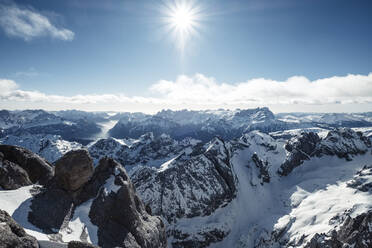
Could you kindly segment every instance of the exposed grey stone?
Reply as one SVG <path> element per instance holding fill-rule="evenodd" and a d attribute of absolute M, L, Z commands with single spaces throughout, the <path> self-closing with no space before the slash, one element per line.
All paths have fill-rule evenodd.
<path fill-rule="evenodd" d="M 0 210 L 0 248 L 38 248 L 39 246 L 36 239 L 29 235 L 27 235 L 23 228 L 16 222 L 10 216 L 6 211 Z"/>
<path fill-rule="evenodd" d="M 100 180 L 100 175 L 108 174 L 105 170 L 115 173 L 110 175 L 110 177 L 115 176 L 114 184 L 118 187 L 116 190 L 107 192 L 110 189 L 101 188 L 97 196 L 93 201 L 89 215 L 93 224 L 98 225 L 98 233 L 99 245 L 103 247 L 140 247 L 145 248 L 166 247 L 166 240 L 165 227 L 162 221 L 159 217 L 149 215 L 145 209 L 144 205 L 136 193 L 135 189 L 123 167 L 112 159 L 103 158 L 100 162 L 98 169 L 99 173 L 95 174 L 90 182 L 91 185 L 94 185 L 93 180 Z"/>
<path fill-rule="evenodd" d="M 91 244 L 85 242 L 75 241 L 71 241 L 69 242 L 67 247 L 70 248 L 98 248 L 98 246 L 95 246 Z"/>
<path fill-rule="evenodd" d="M 15 189 L 32 184 L 31 180 L 29 179 L 28 174 L 23 168 L 16 164 L 6 160 L 4 161 L 0 161 L 0 184 L 1 188 L 8 190 Z"/>
<path fill-rule="evenodd" d="M 285 149 L 291 154 L 287 158 L 285 162 L 281 165 L 280 170 L 277 172 L 281 175 L 285 176 L 289 174 L 292 170 L 302 164 L 304 160 L 309 160 L 311 156 L 312 156 L 316 153 L 316 149 L 318 144 L 320 140 L 319 136 L 315 133 L 311 132 L 308 133 L 304 132 L 299 136 L 291 139 L 286 143 Z"/>
<path fill-rule="evenodd" d="M 93 162 L 87 150 L 83 149 L 67 152 L 63 157 L 56 161 L 55 166 L 55 178 L 58 185 L 62 188 L 68 191 L 75 191 L 82 187 L 85 183 L 89 181 L 93 173 Z"/>
<path fill-rule="evenodd" d="M 7 160 L 17 165 L 25 171 L 28 175 L 28 177 L 32 183 L 39 183 L 45 186 L 54 175 L 54 170 L 52 166 L 45 160 L 37 155 L 26 149 L 20 147 L 8 145 L 0 145 L 0 151 L 3 155 L 3 161 Z M 16 175 L 20 176 L 20 173 L 16 173 Z"/>
<path fill-rule="evenodd" d="M 305 245 L 305 248 L 341 248 L 345 247 L 364 248 L 368 248 L 372 247 L 372 210 L 367 212 L 359 215 L 354 218 L 348 216 L 344 222 L 337 231 L 335 230 L 330 231 L 328 234 L 315 234 L 313 238 Z"/>

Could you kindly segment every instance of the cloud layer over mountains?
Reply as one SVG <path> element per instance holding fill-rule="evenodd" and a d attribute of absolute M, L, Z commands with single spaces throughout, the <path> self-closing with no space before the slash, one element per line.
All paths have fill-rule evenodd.
<path fill-rule="evenodd" d="M 297 76 L 291 77 L 284 81 L 278 81 L 262 78 L 251 79 L 245 82 L 235 83 L 220 83 L 216 79 L 200 74 L 191 76 L 181 75 L 174 81 L 160 80 L 149 87 L 148 91 L 138 96 L 129 96 L 120 93 L 114 94 L 96 94 L 67 96 L 48 94 L 38 91 L 24 91 L 15 81 L 7 79 L 0 79 L 0 99 L 3 103 L 12 102 L 26 102 L 35 103 L 42 108 L 50 104 L 63 104 L 65 108 L 79 108 L 80 104 L 92 109 L 99 105 L 113 105 L 121 111 L 130 110 L 124 108 L 133 105 L 140 106 L 145 109 L 169 107 L 174 108 L 228 108 L 239 106 L 243 107 L 269 105 L 314 105 L 337 104 L 372 104 L 372 72 L 367 75 L 350 74 L 345 76 L 337 76 L 311 81 L 303 76 Z"/>

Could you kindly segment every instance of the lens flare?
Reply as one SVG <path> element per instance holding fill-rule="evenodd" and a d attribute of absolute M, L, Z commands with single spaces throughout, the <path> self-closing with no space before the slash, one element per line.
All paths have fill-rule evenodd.
<path fill-rule="evenodd" d="M 164 15 L 163 19 L 166 25 L 166 29 L 168 30 L 171 35 L 172 39 L 176 44 L 183 54 L 183 52 L 187 44 L 192 37 L 199 35 L 200 23 L 202 16 L 202 10 L 201 6 L 194 1 L 189 1 L 184 0 L 180 1 L 170 1 L 165 3 L 163 7 L 163 11 Z"/>

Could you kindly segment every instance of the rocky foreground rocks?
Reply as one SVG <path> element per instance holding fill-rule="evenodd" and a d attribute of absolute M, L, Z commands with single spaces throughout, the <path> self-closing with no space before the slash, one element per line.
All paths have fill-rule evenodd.
<path fill-rule="evenodd" d="M 26 234 L 25 230 L 17 223 L 11 217 L 6 211 L 0 210 L 0 248 L 38 248 L 39 246 L 36 238 Z"/>
<path fill-rule="evenodd" d="M 103 247 L 136 247 L 151 248 L 166 247 L 167 243 L 166 238 L 165 227 L 160 217 L 152 216 L 149 209 L 144 206 L 123 166 L 112 159 L 106 158 L 101 159 L 98 165 L 94 170 L 92 159 L 87 150 L 78 150 L 69 152 L 55 163 L 55 171 L 49 164 L 30 152 L 17 147 L 8 146 L 5 148 L 0 146 L 0 150 L 5 151 L 5 155 L 0 154 L 0 162 L 13 169 L 0 170 L 2 176 L 6 178 L 13 178 L 9 182 L 23 175 L 26 179 L 8 188 L 14 188 L 42 181 L 44 185 L 33 197 L 30 206 L 31 210 L 28 214 L 28 221 L 48 235 L 51 240 L 59 242 L 63 241 L 61 231 L 69 231 L 69 222 L 74 216 L 76 208 L 90 200 L 89 215 L 91 223 L 97 226 L 98 246 Z M 0 215 L 1 228 L 0 237 L 11 244 L 12 240 L 23 240 L 28 242 L 26 246 L 3 246 L 7 247 L 38 247 L 36 240 L 26 234 L 20 226 L 15 224 L 7 214 L 0 211 L 6 221 L 2 220 Z M 71 244 L 67 247 L 92 247 L 86 244 L 76 242 Z M 80 236 L 82 241 L 87 241 L 87 234 L 84 228 Z M 33 167 L 37 168 L 39 176 L 33 171 Z M 19 160 L 14 154 L 23 156 Z M 44 172 L 48 175 L 41 176 Z M 11 224 L 3 225 L 2 222 Z M 33 166 L 28 165 L 30 161 Z"/>

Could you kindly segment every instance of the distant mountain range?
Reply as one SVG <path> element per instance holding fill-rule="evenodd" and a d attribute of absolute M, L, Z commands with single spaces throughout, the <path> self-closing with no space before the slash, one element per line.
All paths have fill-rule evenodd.
<path fill-rule="evenodd" d="M 265 133 L 295 129 L 314 128 L 331 129 L 337 127 L 347 127 L 352 128 L 372 126 L 372 112 L 362 113 L 286 113 L 274 114 L 267 108 L 227 110 L 212 110 L 196 111 L 182 110 L 178 111 L 164 110 L 152 115 L 141 113 L 87 112 L 74 110 L 60 111 L 29 110 L 17 111 L 0 110 L 0 138 L 7 135 L 38 134 L 60 135 L 64 140 L 75 141 L 85 145 L 103 135 L 102 130 L 106 131 L 105 137 L 124 138 L 131 138 L 136 139 L 145 134 L 151 132 L 155 137 L 165 134 L 176 140 L 181 140 L 188 137 L 206 142 L 217 136 L 227 140 L 239 137 L 243 134 L 253 130 L 258 130 Z M 109 122 L 112 126 L 106 126 Z"/>

